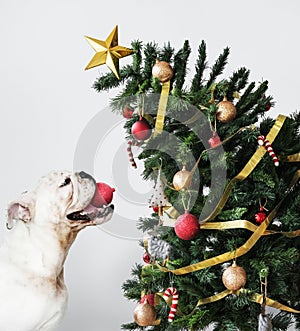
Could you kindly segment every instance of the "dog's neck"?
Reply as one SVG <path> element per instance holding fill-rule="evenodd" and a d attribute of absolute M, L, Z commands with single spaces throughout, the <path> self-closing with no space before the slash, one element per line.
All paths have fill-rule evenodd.
<path fill-rule="evenodd" d="M 65 224 L 50 225 L 52 226 L 47 229 L 43 226 L 32 223 L 29 225 L 22 222 L 18 222 L 13 230 L 9 233 L 4 243 L 1 248 L 0 254 L 11 262 L 18 268 L 25 272 L 30 273 L 34 276 L 56 279 L 61 277 L 63 270 L 63 266 L 69 250 L 77 235 L 77 231 L 71 231 L 69 227 Z M 15 245 L 16 242 L 22 242 L 22 245 Z"/>

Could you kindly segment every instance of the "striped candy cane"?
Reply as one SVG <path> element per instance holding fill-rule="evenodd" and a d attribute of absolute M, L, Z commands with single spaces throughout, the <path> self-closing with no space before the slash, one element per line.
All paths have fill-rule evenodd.
<path fill-rule="evenodd" d="M 261 135 L 257 138 L 258 140 L 258 144 L 262 146 L 264 145 L 265 149 L 267 150 L 269 154 L 272 158 L 275 166 L 279 166 L 279 162 L 277 157 L 271 145 L 271 144 L 265 136 Z"/>
<path fill-rule="evenodd" d="M 133 156 L 132 150 L 132 146 L 139 146 L 142 144 L 134 140 L 130 141 L 128 141 L 127 154 L 128 152 L 129 160 L 131 164 L 134 168 L 137 168 L 137 166 Z"/>
<path fill-rule="evenodd" d="M 164 293 L 163 297 L 166 301 L 171 295 L 172 297 L 172 302 L 170 311 L 168 317 L 168 322 L 172 322 L 175 316 L 176 310 L 177 312 L 178 300 L 178 293 L 177 289 L 173 287 L 170 287 L 166 289 Z"/>
<path fill-rule="evenodd" d="M 266 136 L 261 135 L 259 137 L 258 135 L 257 141 L 258 139 L 258 143 L 261 147 L 262 146 L 264 145 L 265 137 Z"/>

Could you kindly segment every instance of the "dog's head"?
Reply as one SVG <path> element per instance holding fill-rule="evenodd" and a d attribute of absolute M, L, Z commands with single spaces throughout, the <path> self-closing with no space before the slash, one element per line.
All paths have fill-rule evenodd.
<path fill-rule="evenodd" d="M 41 225 L 46 223 L 57 224 L 62 222 L 66 224 L 72 229 L 79 230 L 89 225 L 98 225 L 110 220 L 112 216 L 114 207 L 112 205 L 96 208 L 90 204 L 95 193 L 96 187 L 96 182 L 92 177 L 84 172 L 72 173 L 73 172 L 64 171 L 59 172 L 53 172 L 42 178 L 34 191 L 26 192 L 17 200 L 12 202 L 8 208 L 7 227 L 12 228 L 14 222 L 20 220 L 26 223 L 34 222 Z"/>

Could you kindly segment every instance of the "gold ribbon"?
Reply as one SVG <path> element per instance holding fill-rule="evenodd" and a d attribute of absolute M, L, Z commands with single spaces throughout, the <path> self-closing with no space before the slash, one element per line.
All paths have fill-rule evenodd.
<path fill-rule="evenodd" d="M 205 219 L 201 220 L 201 224 L 211 220 L 217 216 L 223 208 L 226 203 L 228 199 L 234 184 L 238 181 L 242 181 L 248 177 L 258 164 L 261 160 L 267 151 L 263 146 L 260 146 L 237 176 L 230 180 L 228 184 L 222 197 L 217 205 L 210 215 L 208 215 Z M 268 134 L 266 138 L 272 143 L 281 129 L 283 125 L 286 118 L 284 115 L 279 115 L 276 120 L 273 126 Z M 172 206 L 166 213 L 171 217 L 175 219 L 179 216 L 178 211 Z M 196 163 L 199 164 L 199 158 Z"/>
<path fill-rule="evenodd" d="M 191 313 L 189 314 L 193 314 L 193 313 L 197 307 L 199 307 L 201 305 L 211 303 L 220 300 L 224 298 L 228 295 L 234 293 L 234 291 L 230 290 L 226 289 L 228 290 L 224 290 L 224 291 L 209 297 L 200 299 L 197 303 L 195 307 Z"/>
<path fill-rule="evenodd" d="M 252 232 L 256 231 L 258 227 L 254 224 L 247 220 L 233 220 L 235 221 L 219 222 L 208 222 L 204 224 L 201 226 L 201 230 L 218 230 L 235 229 L 239 228 L 248 230 Z M 264 236 L 266 235 L 279 234 L 283 235 L 287 237 L 295 237 L 300 236 L 300 229 L 288 232 L 270 230 L 266 230 L 262 235 Z"/>
<path fill-rule="evenodd" d="M 267 297 L 265 298 L 266 302 L 266 305 L 271 307 L 289 312 L 300 314 L 300 311 L 294 309 L 280 303 L 274 300 Z M 262 304 L 264 299 L 262 294 L 255 293 L 253 298 L 251 299 L 254 301 L 260 304 Z"/>
<path fill-rule="evenodd" d="M 270 298 L 266 297 L 264 298 L 262 294 L 254 293 L 250 300 L 259 304 L 262 304 L 265 299 L 265 304 L 270 307 L 289 312 L 299 314 L 300 312 L 300 311 L 292 308 Z M 245 289 L 241 289 L 236 291 L 228 290 L 228 289 L 209 297 L 200 299 L 199 299 L 196 305 L 192 311 L 188 314 L 186 315 L 193 315 L 196 309 L 197 308 L 202 305 L 207 304 L 218 301 L 224 298 L 229 295 L 234 294 L 238 295 L 242 293 L 246 293 L 248 291 Z M 155 297 L 163 298 L 166 302 L 169 306 L 171 306 L 171 302 L 170 298 L 166 299 L 162 297 L 165 293 L 159 292 L 155 294 Z M 180 316 L 184 316 L 186 314 L 183 314 L 177 307 L 176 315 Z M 155 304 L 158 305 L 158 299 Z"/>
<path fill-rule="evenodd" d="M 237 176 L 236 176 L 231 180 L 226 188 L 221 200 L 220 200 L 218 204 L 212 213 L 203 220 L 201 220 L 201 223 L 204 223 L 216 217 L 223 208 L 227 201 L 234 184 L 238 181 L 242 181 L 248 177 L 258 164 L 261 160 L 267 151 L 264 146 L 260 146 Z M 273 126 L 268 134 L 266 138 L 272 143 L 281 129 L 283 125 L 286 118 L 284 115 L 279 115 L 276 120 Z"/>
<path fill-rule="evenodd" d="M 166 272 L 171 272 L 176 275 L 181 275 L 193 272 L 212 266 L 231 260 L 234 257 L 238 257 L 243 255 L 249 251 L 255 244 L 265 231 L 270 222 L 276 214 L 283 200 L 273 209 L 273 210 L 265 220 L 254 232 L 246 242 L 241 246 L 237 248 L 233 257 L 233 252 L 227 252 L 212 258 L 187 266 L 178 269 L 172 270 L 165 267 L 160 266 L 156 261 L 156 263 L 160 270 Z"/>
<path fill-rule="evenodd" d="M 300 162 L 300 153 L 296 153 L 296 154 L 285 156 L 279 156 L 279 160 L 285 162 Z"/>
<path fill-rule="evenodd" d="M 162 133 L 163 129 L 164 121 L 168 99 L 170 88 L 170 81 L 169 81 L 162 83 L 162 88 L 159 102 L 157 115 L 155 124 L 154 133 L 154 137 L 155 137 L 161 133 Z"/>
<path fill-rule="evenodd" d="M 236 249 L 234 253 L 234 257 L 236 258 L 245 254 L 255 245 L 258 240 L 265 232 L 269 224 L 276 214 L 287 195 L 288 195 L 293 187 L 298 181 L 300 177 L 300 170 L 298 170 L 293 177 L 290 184 L 285 196 L 280 201 L 267 217 L 262 224 L 255 229 L 253 233 L 249 238 L 243 245 Z M 164 272 L 171 272 L 176 275 L 181 275 L 193 272 L 212 266 L 231 260 L 233 257 L 233 252 L 225 252 L 225 253 L 209 259 L 187 266 L 178 269 L 172 270 L 167 268 L 160 265 L 156 262 L 157 267 Z"/>
<path fill-rule="evenodd" d="M 227 290 L 225 290 L 215 295 L 205 298 L 199 299 L 193 311 L 189 314 L 191 315 L 194 313 L 195 309 L 201 305 L 211 303 L 222 299 L 231 294 L 234 294 L 238 295 L 243 292 L 247 292 L 247 290 L 245 289 L 241 289 L 237 291 Z M 294 309 L 267 297 L 265 297 L 266 303 L 266 305 L 271 307 L 289 312 L 296 313 L 300 313 L 300 311 Z M 251 299 L 251 301 L 261 304 L 262 304 L 264 299 L 262 294 L 254 293 Z"/>

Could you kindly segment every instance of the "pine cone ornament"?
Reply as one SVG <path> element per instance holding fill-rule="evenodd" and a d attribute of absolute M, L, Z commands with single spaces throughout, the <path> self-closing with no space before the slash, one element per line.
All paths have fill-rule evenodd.
<path fill-rule="evenodd" d="M 165 259 L 170 256 L 172 248 L 170 244 L 162 240 L 155 236 L 154 236 L 150 238 L 148 242 L 148 251 L 151 256 L 155 258 L 160 258 Z"/>

